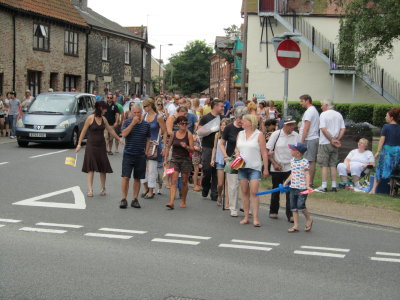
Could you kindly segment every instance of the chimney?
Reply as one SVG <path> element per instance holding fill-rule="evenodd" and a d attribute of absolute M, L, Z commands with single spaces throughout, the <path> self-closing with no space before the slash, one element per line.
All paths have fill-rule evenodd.
<path fill-rule="evenodd" d="M 73 5 L 78 7 L 82 10 L 86 10 L 87 8 L 87 4 L 88 0 L 71 0 L 71 1 Z"/>

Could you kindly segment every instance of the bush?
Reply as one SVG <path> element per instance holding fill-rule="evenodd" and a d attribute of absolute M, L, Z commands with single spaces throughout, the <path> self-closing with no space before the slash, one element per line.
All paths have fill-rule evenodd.
<path fill-rule="evenodd" d="M 357 123 L 367 122 L 371 123 L 373 114 L 374 104 L 360 103 L 355 103 L 350 106 L 349 111 L 348 118 L 354 122 Z"/>
<path fill-rule="evenodd" d="M 387 112 L 393 107 L 400 107 L 399 105 L 381 104 L 376 104 L 374 107 L 372 121 L 372 123 L 374 126 L 381 127 L 386 123 L 385 118 Z"/>
<path fill-rule="evenodd" d="M 335 110 L 342 114 L 343 118 L 347 119 L 349 115 L 350 106 L 353 104 L 347 103 L 337 103 L 339 104 L 335 104 Z"/>

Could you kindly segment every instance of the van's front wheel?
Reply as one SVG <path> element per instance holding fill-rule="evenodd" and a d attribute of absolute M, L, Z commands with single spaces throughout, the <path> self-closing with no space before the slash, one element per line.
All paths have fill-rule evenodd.
<path fill-rule="evenodd" d="M 69 144 L 71 146 L 69 147 L 76 148 L 78 143 L 79 137 L 79 133 L 77 128 L 75 128 L 72 134 L 71 139 Z"/>

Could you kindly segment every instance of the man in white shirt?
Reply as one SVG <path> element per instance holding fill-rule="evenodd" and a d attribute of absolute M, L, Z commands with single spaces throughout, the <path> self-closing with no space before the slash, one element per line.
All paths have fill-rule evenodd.
<path fill-rule="evenodd" d="M 180 97 L 179 95 L 175 95 L 174 97 L 174 101 L 169 103 L 167 107 L 168 116 L 176 114 L 176 111 L 179 106 L 178 101 L 179 103 Z"/>
<path fill-rule="evenodd" d="M 288 146 L 290 144 L 297 144 L 299 136 L 297 132 L 294 131 L 296 120 L 291 116 L 287 116 L 283 122 L 283 127 L 281 130 L 277 130 L 273 132 L 267 144 L 268 156 L 271 163 L 270 173 L 272 177 L 272 182 L 273 186 L 272 189 L 276 188 L 286 180 L 291 173 L 291 165 L 290 163 L 292 158 L 291 151 Z M 270 210 L 269 217 L 273 219 L 278 219 L 278 212 L 280 205 L 280 192 L 276 192 L 271 194 Z M 286 215 L 289 222 L 292 220 L 292 213 L 290 209 L 290 197 L 289 193 L 286 193 Z"/>
<path fill-rule="evenodd" d="M 341 114 L 333 109 L 333 102 L 330 100 L 323 100 L 321 108 L 323 111 L 320 116 L 320 135 L 317 162 L 321 165 L 322 171 L 322 185 L 314 191 L 321 192 L 327 192 L 327 186 L 328 168 L 330 172 L 332 184 L 332 191 L 337 192 L 337 182 L 336 184 L 337 171 L 336 167 L 338 162 L 338 148 L 342 146 L 340 142 L 345 132 L 345 126 L 343 118 Z"/>
<path fill-rule="evenodd" d="M 304 158 L 308 160 L 310 165 L 310 183 L 312 186 L 315 174 L 315 164 L 317 157 L 319 141 L 319 114 L 316 108 L 312 103 L 312 99 L 310 95 L 305 94 L 299 97 L 301 106 L 307 109 L 306 110 L 302 117 L 301 128 L 300 126 L 299 134 L 300 138 L 299 142 L 306 144 L 307 150 L 304 155 Z"/>

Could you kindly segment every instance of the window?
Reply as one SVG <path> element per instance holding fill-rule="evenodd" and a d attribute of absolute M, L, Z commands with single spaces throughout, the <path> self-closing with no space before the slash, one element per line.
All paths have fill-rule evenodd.
<path fill-rule="evenodd" d="M 0 73 L 0 96 L 4 95 L 3 94 L 3 73 Z"/>
<path fill-rule="evenodd" d="M 66 30 L 65 32 L 64 41 L 65 39 L 64 46 L 64 52 L 65 54 L 78 56 L 78 33 L 71 31 Z"/>
<path fill-rule="evenodd" d="M 140 90 L 139 89 L 139 83 L 135 83 L 135 94 L 139 95 Z"/>
<path fill-rule="evenodd" d="M 79 76 L 69 75 L 65 75 L 64 78 L 64 91 L 69 92 L 73 89 L 77 89 L 78 84 L 79 80 Z"/>
<path fill-rule="evenodd" d="M 108 60 L 108 55 L 109 49 L 108 50 L 109 45 L 108 47 L 109 42 L 108 37 L 102 37 L 102 60 Z"/>
<path fill-rule="evenodd" d="M 55 91 L 59 90 L 58 89 L 58 73 L 50 73 L 50 88 L 51 88 Z"/>
<path fill-rule="evenodd" d="M 130 45 L 129 41 L 125 41 L 125 64 L 130 64 Z"/>
<path fill-rule="evenodd" d="M 146 67 L 147 53 L 146 49 L 143 49 L 143 69 L 147 68 Z"/>
<path fill-rule="evenodd" d="M 105 88 L 109 90 L 110 92 L 110 82 L 105 82 L 104 87 Z"/>
<path fill-rule="evenodd" d="M 37 71 L 28 71 L 28 87 L 31 92 L 31 95 L 35 97 L 36 96 L 39 94 L 40 94 L 41 72 Z"/>
<path fill-rule="evenodd" d="M 125 95 L 129 95 L 129 91 L 130 87 L 129 82 L 124 82 L 124 93 Z"/>
<path fill-rule="evenodd" d="M 49 26 L 41 24 L 34 24 L 33 29 L 33 48 L 37 50 L 44 50 L 48 51 L 49 49 Z"/>
<path fill-rule="evenodd" d="M 94 98 L 93 98 L 90 96 L 85 96 L 86 106 L 87 112 L 89 112 L 89 113 L 94 111 Z"/>
<path fill-rule="evenodd" d="M 95 82 L 93 81 L 89 81 L 88 84 L 88 91 L 89 93 L 93 93 L 94 89 L 94 86 Z"/>

